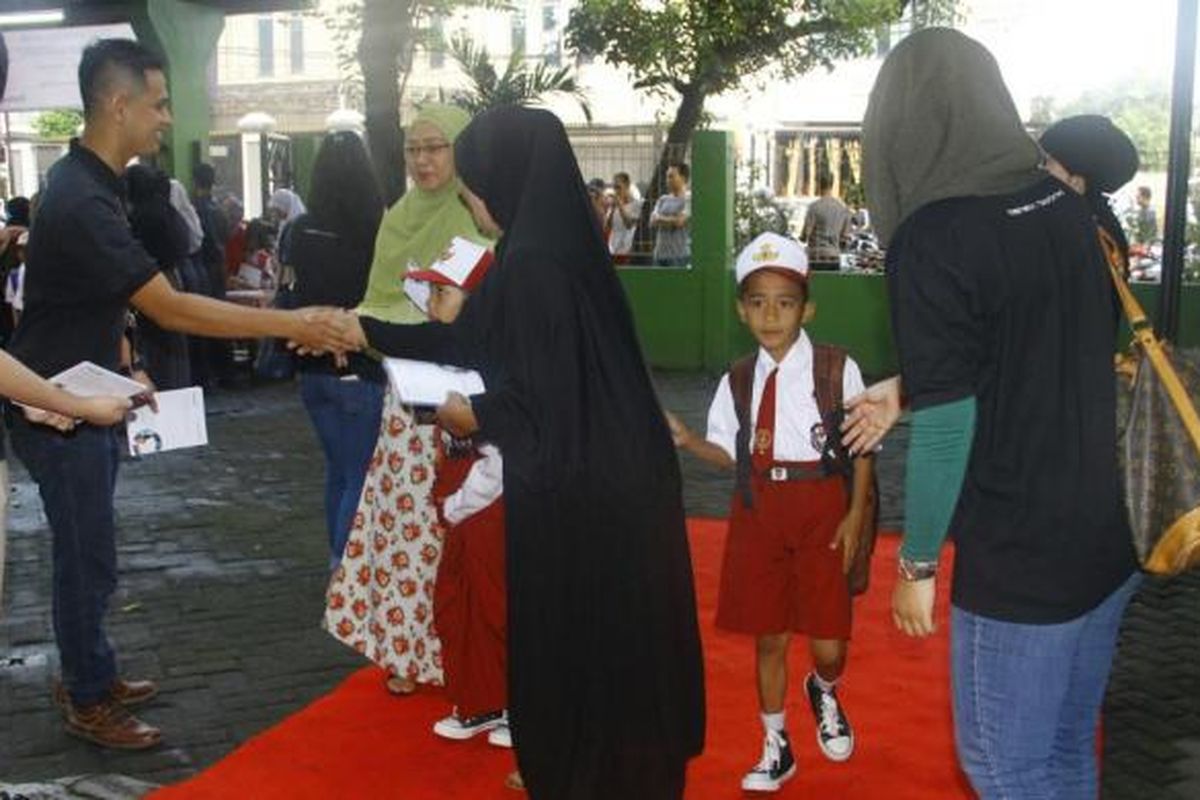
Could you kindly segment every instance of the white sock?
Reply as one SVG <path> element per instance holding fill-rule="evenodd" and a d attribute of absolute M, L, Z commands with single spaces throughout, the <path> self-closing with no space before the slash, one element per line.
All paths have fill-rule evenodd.
<path fill-rule="evenodd" d="M 765 731 L 769 732 L 773 731 L 781 733 L 785 731 L 785 712 L 781 711 L 776 713 L 760 713 L 760 715 Z"/>
<path fill-rule="evenodd" d="M 831 681 L 827 681 L 821 677 L 819 673 L 814 670 L 812 673 L 815 685 L 824 692 L 827 693 L 833 691 L 837 684 L 837 680 Z"/>

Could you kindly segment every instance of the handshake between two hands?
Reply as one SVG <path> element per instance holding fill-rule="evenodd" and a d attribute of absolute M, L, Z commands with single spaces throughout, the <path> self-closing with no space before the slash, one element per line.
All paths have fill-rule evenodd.
<path fill-rule="evenodd" d="M 357 314 L 340 308 L 314 306 L 298 309 L 291 313 L 297 317 L 298 323 L 289 337 L 288 347 L 301 355 L 321 355 L 332 354 L 340 364 L 344 364 L 347 354 L 360 351 L 368 345 Z"/>

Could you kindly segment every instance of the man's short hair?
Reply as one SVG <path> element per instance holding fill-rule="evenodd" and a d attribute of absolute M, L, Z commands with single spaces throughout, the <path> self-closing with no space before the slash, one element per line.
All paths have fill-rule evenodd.
<path fill-rule="evenodd" d="M 628 172 L 616 172 L 613 178 L 614 184 L 621 183 L 625 185 L 631 185 L 631 178 Z"/>
<path fill-rule="evenodd" d="M 690 180 L 690 169 L 686 163 L 680 161 L 678 162 L 672 162 L 668 165 L 677 171 L 677 172 L 685 181 Z"/>
<path fill-rule="evenodd" d="M 78 71 L 79 86 L 84 109 L 85 118 L 89 118 L 121 78 L 132 79 L 140 90 L 146 89 L 146 71 L 166 71 L 163 59 L 138 42 L 128 39 L 110 38 L 96 40 L 83 51 Z"/>
<path fill-rule="evenodd" d="M 834 183 L 833 176 L 831 172 L 824 170 L 819 172 L 817 183 L 818 192 L 822 193 L 828 191 L 832 190 Z"/>
<path fill-rule="evenodd" d="M 1138 196 L 1144 197 L 1148 199 L 1152 197 L 1152 189 L 1148 186 L 1139 186 L 1137 189 Z"/>
<path fill-rule="evenodd" d="M 202 162 L 196 165 L 193 169 L 193 184 L 196 189 L 207 190 L 211 191 L 215 184 L 216 175 L 215 168 L 210 164 Z"/>

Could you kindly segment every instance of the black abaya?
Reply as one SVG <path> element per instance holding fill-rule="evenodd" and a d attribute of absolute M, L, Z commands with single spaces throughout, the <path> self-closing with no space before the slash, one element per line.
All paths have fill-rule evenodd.
<path fill-rule="evenodd" d="M 481 115 L 457 138 L 455 154 L 460 178 L 485 202 L 504 231 L 495 265 L 454 325 L 393 326 L 364 318 L 363 326 L 371 345 L 382 352 L 474 367 L 484 375 L 488 393 L 472 400 L 483 438 L 497 444 L 504 453 L 508 548 L 510 718 L 521 772 L 533 800 L 653 800 L 682 797 L 687 760 L 702 750 L 704 733 L 703 671 L 677 458 L 640 352 L 626 298 L 614 272 L 562 124 L 549 112 L 509 107 Z"/>

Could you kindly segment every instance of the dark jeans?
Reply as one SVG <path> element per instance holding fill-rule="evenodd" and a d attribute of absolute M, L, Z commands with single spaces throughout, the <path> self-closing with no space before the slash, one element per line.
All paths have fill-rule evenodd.
<path fill-rule="evenodd" d="M 344 380 L 333 374 L 305 371 L 301 376 L 301 396 L 321 443 L 326 462 L 325 501 L 326 519 L 332 563 L 337 563 L 341 559 L 365 480 L 366 474 L 379 434 L 385 388 L 383 384 L 361 379 Z"/>
<path fill-rule="evenodd" d="M 74 702 L 87 705 L 104 698 L 117 675 L 115 654 L 104 630 L 104 618 L 117 583 L 114 506 L 113 497 L 118 468 L 119 449 L 117 433 L 112 429 L 85 425 L 66 435 L 16 419 L 11 433 L 13 447 L 39 488 L 52 533 L 53 579 L 53 623 L 61 660 L 63 680 Z"/>

